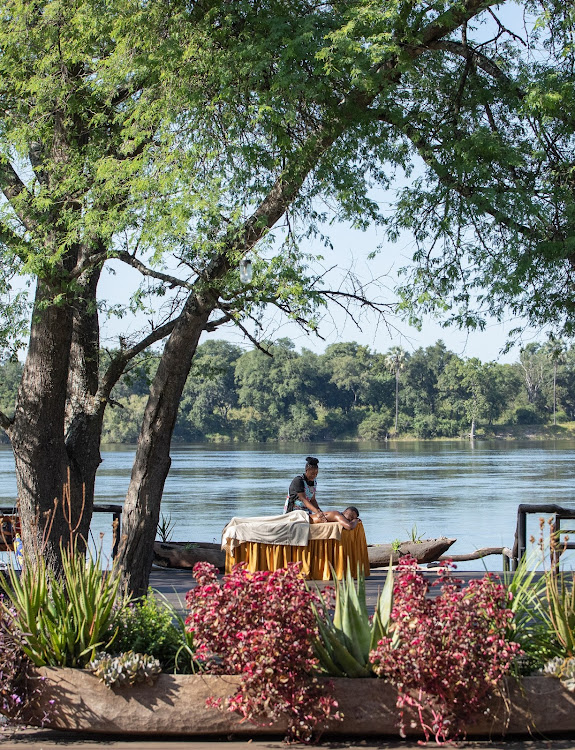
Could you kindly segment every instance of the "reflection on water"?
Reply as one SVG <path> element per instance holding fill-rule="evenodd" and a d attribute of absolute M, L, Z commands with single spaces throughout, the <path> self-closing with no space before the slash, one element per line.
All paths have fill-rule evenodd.
<path fill-rule="evenodd" d="M 190 541 L 219 541 L 222 528 L 232 516 L 273 515 L 280 513 L 291 478 L 304 470 L 304 456 L 311 454 L 320 457 L 318 497 L 321 507 L 341 510 L 349 504 L 359 506 L 369 543 L 408 539 L 413 534 L 426 537 L 445 536 L 458 538 L 450 551 L 460 555 L 485 546 L 513 546 L 518 503 L 554 503 L 574 508 L 575 441 L 519 443 L 449 441 L 371 444 L 202 445 L 173 446 L 172 465 L 165 487 L 161 511 L 175 521 L 174 539 Z M 96 502 L 122 503 L 129 482 L 134 447 L 111 446 L 102 450 L 103 460 L 96 483 Z M 0 505 L 11 505 L 16 493 L 13 458 L 8 446 L 0 446 Z M 93 535 L 97 539 L 100 532 L 110 536 L 111 517 L 99 513 L 93 521 Z M 538 535 L 538 517 L 528 517 L 528 534 Z M 485 558 L 490 569 L 501 569 L 501 557 Z M 481 560 L 460 564 L 463 569 L 483 569 Z"/>

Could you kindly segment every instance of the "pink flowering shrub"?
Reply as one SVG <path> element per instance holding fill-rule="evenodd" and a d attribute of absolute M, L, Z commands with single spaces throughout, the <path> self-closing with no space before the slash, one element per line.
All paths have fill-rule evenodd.
<path fill-rule="evenodd" d="M 436 585 L 441 585 L 441 592 L 434 598 L 426 598 L 428 584 L 412 558 L 402 558 L 396 574 L 391 630 L 369 655 L 376 674 L 391 681 L 398 689 L 397 705 L 400 711 L 400 732 L 405 735 L 405 708 L 410 709 L 417 714 L 426 739 L 433 735 L 438 743 L 464 735 L 466 722 L 482 708 L 490 692 L 504 674 L 509 671 L 513 658 L 520 650 L 519 645 L 506 639 L 505 633 L 514 615 L 508 607 L 510 596 L 504 587 L 488 575 L 479 581 L 471 581 L 466 589 L 461 589 L 461 581 L 452 578 L 448 569 L 444 569 Z"/>
<path fill-rule="evenodd" d="M 243 565 L 238 565 L 222 582 L 218 581 L 216 568 L 207 563 L 197 563 L 193 572 L 198 585 L 187 593 L 186 600 L 190 611 L 185 623 L 193 633 L 197 659 L 211 672 L 222 674 L 240 674 L 242 678 L 238 691 L 223 703 L 228 710 L 238 712 L 246 719 L 266 725 L 283 715 L 288 717 L 287 740 L 309 742 L 315 729 L 320 727 L 330 718 L 338 720 L 337 703 L 329 694 L 330 683 L 317 678 L 318 663 L 311 645 L 318 632 L 312 605 L 321 610 L 322 605 L 318 596 L 307 589 L 297 564 L 272 572 L 249 573 Z M 222 700 L 211 700 L 210 705 L 221 706 Z"/>

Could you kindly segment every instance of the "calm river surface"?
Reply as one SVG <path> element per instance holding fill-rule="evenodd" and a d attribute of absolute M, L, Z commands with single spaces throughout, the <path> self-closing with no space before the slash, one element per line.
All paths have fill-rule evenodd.
<path fill-rule="evenodd" d="M 575 509 L 575 441 L 517 443 L 452 441 L 366 444 L 198 445 L 175 445 L 172 450 L 172 464 L 163 495 L 162 513 L 175 521 L 174 541 L 219 541 L 222 529 L 232 516 L 274 515 L 283 512 L 283 502 L 292 477 L 303 471 L 305 455 L 319 456 L 318 499 L 322 508 L 343 510 L 349 503 L 359 507 L 369 543 L 378 543 L 409 539 L 413 533 L 425 537 L 449 536 L 458 539 L 450 551 L 461 555 L 485 546 L 513 546 L 518 503 L 555 503 Z M 106 446 L 102 451 L 103 460 L 96 483 L 96 502 L 122 503 L 129 481 L 134 450 L 132 446 Z M 16 495 L 13 457 L 9 446 L 0 446 L 0 505 L 11 506 Z M 97 513 L 93 523 L 93 537 L 105 532 L 105 542 L 111 537 L 111 516 Z M 538 516 L 528 517 L 528 535 L 538 536 Z M 485 557 L 486 568 L 501 570 L 500 556 Z M 460 569 L 479 570 L 485 567 L 481 561 L 460 563 Z"/>

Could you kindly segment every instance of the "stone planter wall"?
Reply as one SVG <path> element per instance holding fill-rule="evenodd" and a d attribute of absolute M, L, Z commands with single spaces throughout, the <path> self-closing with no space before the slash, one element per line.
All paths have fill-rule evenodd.
<path fill-rule="evenodd" d="M 109 734 L 147 734 L 188 736 L 199 735 L 223 735 L 254 736 L 260 734 L 276 734 L 283 736 L 285 722 L 269 727 L 256 726 L 247 722 L 241 723 L 238 715 L 204 706 L 208 696 L 224 697 L 234 693 L 240 677 L 203 675 L 161 675 L 153 686 L 143 685 L 120 689 L 109 689 L 88 671 L 56 668 L 43 668 L 38 672 L 42 687 L 41 694 L 32 712 L 23 718 L 26 723 L 58 729 Z M 575 732 L 575 695 L 565 690 L 559 681 L 550 677 L 537 676 L 524 678 L 520 684 L 507 682 L 504 697 L 492 700 L 489 711 L 468 727 L 468 736 L 549 735 L 558 732 Z M 334 722 L 326 733 L 331 735 L 398 736 L 395 689 L 389 684 L 379 679 L 334 679 L 335 693 L 345 717 L 343 722 Z M 421 736 L 415 728 L 412 736 Z"/>

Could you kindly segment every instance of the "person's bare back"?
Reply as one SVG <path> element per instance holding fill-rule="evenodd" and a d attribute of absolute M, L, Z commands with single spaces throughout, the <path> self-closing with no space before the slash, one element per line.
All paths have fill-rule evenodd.
<path fill-rule="evenodd" d="M 356 527 L 359 520 L 359 512 L 354 506 L 350 506 L 342 512 L 336 511 L 324 511 L 321 513 L 310 514 L 310 523 L 338 522 L 343 528 L 350 530 Z"/>

